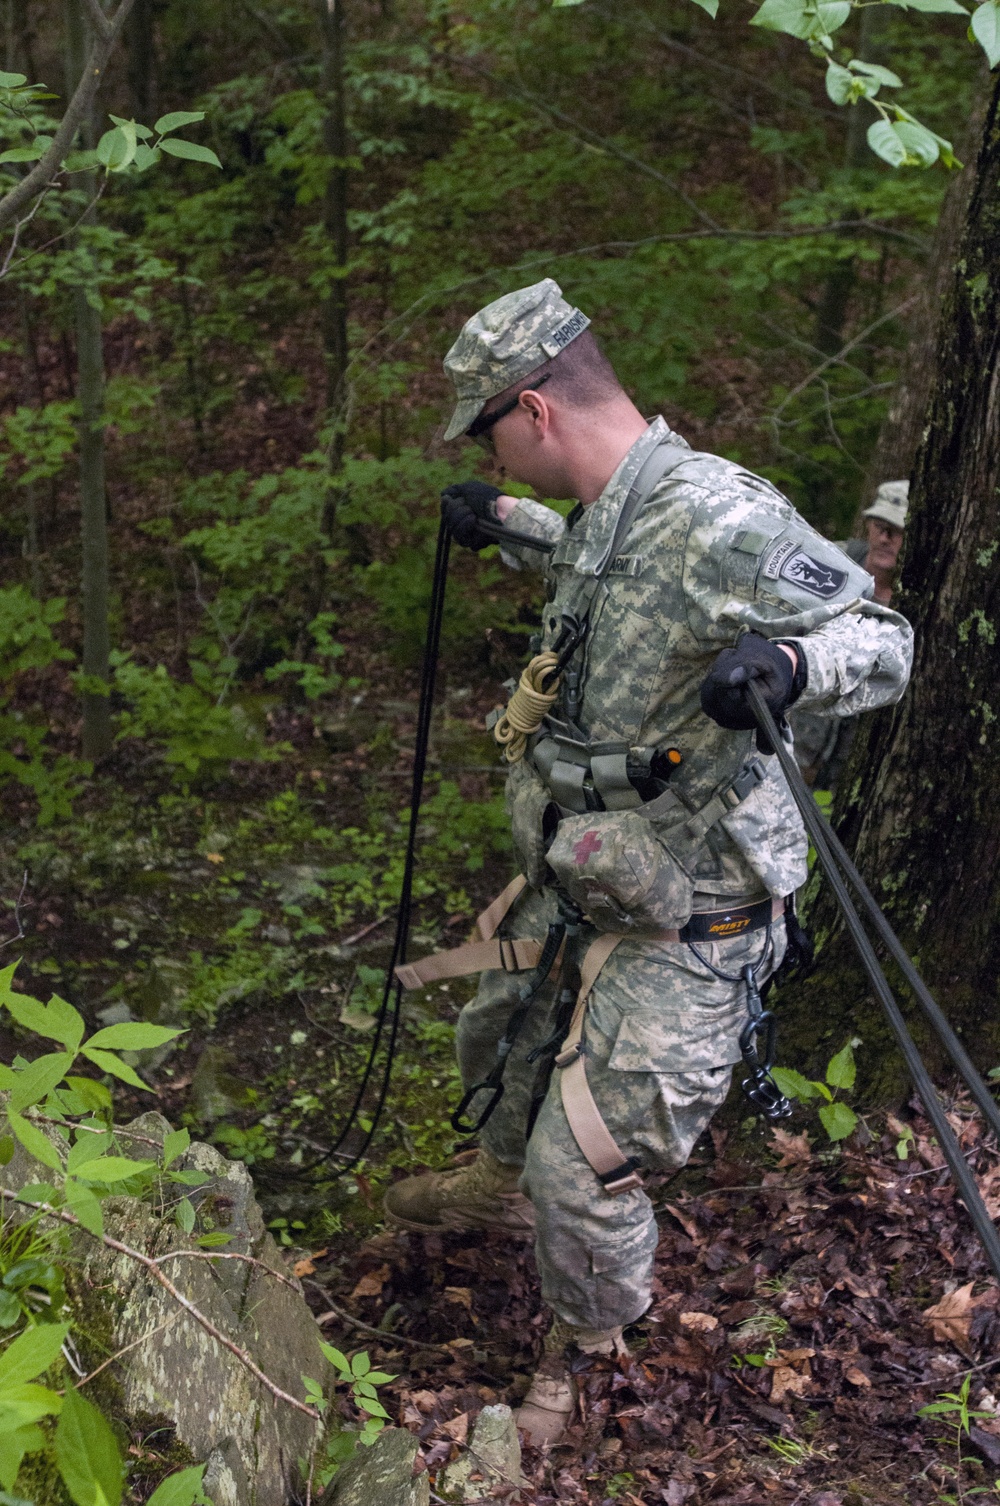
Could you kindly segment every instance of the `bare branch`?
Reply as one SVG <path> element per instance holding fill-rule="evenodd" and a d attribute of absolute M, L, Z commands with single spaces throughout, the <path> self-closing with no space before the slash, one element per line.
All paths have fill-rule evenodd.
<path fill-rule="evenodd" d="M 264 1373 L 247 1352 L 232 1341 L 174 1285 L 159 1267 L 156 1260 L 106 1234 L 98 1235 L 86 1229 L 74 1215 L 44 1202 L 23 1199 L 17 1192 L 0 1186 L 0 1199 L 32 1208 L 75 1228 L 82 1229 L 92 1238 L 141 1265 L 194 1320 L 218 1343 L 235 1357 L 264 1387 L 276 1399 L 284 1402 L 317 1422 L 321 1421 L 319 1412 L 282 1389 Z"/>
<path fill-rule="evenodd" d="M 111 31 L 111 23 L 99 0 L 84 0 L 89 15 L 96 34 L 102 38 L 107 38 Z"/>
<path fill-rule="evenodd" d="M 105 1360 L 92 1371 L 84 1375 L 77 1383 L 76 1389 L 81 1389 L 112 1364 L 129 1352 L 170 1327 L 178 1320 L 179 1313 L 173 1312 L 163 1323 L 141 1335 L 130 1343 L 117 1351 Z"/>
<path fill-rule="evenodd" d="M 15 935 L 0 943 L 0 949 L 23 939 L 25 935 L 22 916 L 22 904 L 28 885 L 28 871 L 24 870 L 21 888 L 14 906 L 14 919 L 17 930 Z"/>
<path fill-rule="evenodd" d="M 843 358 L 859 345 L 879 327 L 909 309 L 916 300 L 915 295 L 882 315 L 856 335 L 839 350 L 826 358 L 790 391 L 770 416 L 772 424 L 776 422 L 787 405 L 832 365 L 844 364 Z"/>
<path fill-rule="evenodd" d="M 110 18 L 102 15 L 103 29 L 95 38 L 85 68 L 71 100 L 47 151 L 18 184 L 0 199 L 0 231 L 18 219 L 24 207 L 51 182 L 68 152 L 78 129 L 93 101 L 110 57 L 135 0 L 120 0 L 117 9 Z M 92 9 L 97 0 L 88 0 L 88 8 Z"/>
<path fill-rule="evenodd" d="M 300 1295 L 300 1282 L 276 1270 L 257 1258 L 238 1252 L 206 1251 L 198 1251 L 187 1249 L 178 1249 L 154 1258 L 153 1263 L 158 1265 L 164 1261 L 175 1258 L 185 1258 L 207 1260 L 234 1260 L 260 1269 Z"/>

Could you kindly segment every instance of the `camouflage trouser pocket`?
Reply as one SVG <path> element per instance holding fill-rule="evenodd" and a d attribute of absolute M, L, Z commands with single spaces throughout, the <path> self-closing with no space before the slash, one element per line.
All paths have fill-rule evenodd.
<path fill-rule="evenodd" d="M 692 913 L 693 887 L 690 877 L 655 834 L 649 822 L 631 810 L 569 817 L 562 821 L 546 858 L 558 879 L 600 930 L 651 933 L 684 925 Z"/>
<path fill-rule="evenodd" d="M 505 803 L 511 822 L 513 844 L 521 871 L 532 888 L 539 889 L 544 886 L 546 875 L 546 860 L 543 831 L 543 816 L 546 808 L 551 802 L 551 795 L 538 773 L 527 761 L 522 761 L 511 765 L 505 793 Z"/>

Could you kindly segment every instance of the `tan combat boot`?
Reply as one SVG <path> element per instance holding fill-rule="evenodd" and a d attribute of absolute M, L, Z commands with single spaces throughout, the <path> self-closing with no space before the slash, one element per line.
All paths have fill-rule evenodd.
<path fill-rule="evenodd" d="M 419 1175 L 391 1185 L 385 1192 L 383 1202 L 386 1223 L 389 1227 L 423 1233 L 496 1229 L 517 1238 L 531 1239 L 534 1235 L 534 1210 L 530 1202 L 516 1187 L 522 1168 L 501 1163 L 485 1149 L 480 1149 L 474 1161 L 450 1170 Z"/>
<path fill-rule="evenodd" d="M 585 1354 L 628 1355 L 622 1337 L 622 1328 L 603 1330 L 575 1327 L 556 1316 L 544 1342 L 544 1353 L 521 1407 L 515 1414 L 516 1425 L 526 1436 L 527 1442 L 537 1448 L 551 1447 L 559 1442 L 573 1419 L 577 1404 L 578 1388 L 570 1370 L 573 1349 Z"/>

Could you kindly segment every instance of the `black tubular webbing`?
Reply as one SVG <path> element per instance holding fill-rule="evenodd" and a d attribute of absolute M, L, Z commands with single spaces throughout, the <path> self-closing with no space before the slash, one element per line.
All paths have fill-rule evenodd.
<path fill-rule="evenodd" d="M 987 1210 L 974 1177 L 966 1162 L 925 1065 L 914 1042 L 842 876 L 848 877 L 883 942 L 891 953 L 993 1130 L 1000 1126 L 1000 1113 L 986 1086 L 837 837 L 819 809 L 779 731 L 759 687 L 751 680 L 746 685 L 749 701 L 763 733 L 769 738 L 817 855 L 817 860 L 832 888 L 865 971 L 884 1010 L 924 1107 L 938 1137 L 940 1147 L 995 1275 L 1000 1279 L 1000 1237 Z"/>

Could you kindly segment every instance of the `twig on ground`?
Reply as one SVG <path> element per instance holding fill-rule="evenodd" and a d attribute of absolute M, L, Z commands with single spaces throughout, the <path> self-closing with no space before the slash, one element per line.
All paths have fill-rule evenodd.
<path fill-rule="evenodd" d="M 446 1346 L 427 1341 L 422 1341 L 382 1330 L 356 1318 L 333 1302 L 325 1288 L 319 1283 L 310 1281 L 306 1283 L 322 1295 L 329 1308 L 329 1314 L 322 1314 L 317 1322 L 321 1324 L 324 1316 L 335 1316 L 359 1329 L 377 1338 L 387 1345 L 402 1344 L 418 1349 L 445 1354 L 453 1358 L 452 1351 Z"/>
<path fill-rule="evenodd" d="M 176 1287 L 159 1267 L 156 1260 L 106 1234 L 97 1235 L 86 1229 L 74 1215 L 44 1202 L 24 1199 L 17 1192 L 0 1186 L 0 1199 L 32 1208 L 75 1228 L 82 1229 L 94 1239 L 141 1265 L 201 1327 L 244 1366 L 265 1388 L 276 1399 L 284 1402 L 317 1422 L 321 1420 L 319 1412 L 282 1389 L 264 1373 L 248 1353 L 230 1339 Z"/>
<path fill-rule="evenodd" d="M 204 1260 L 235 1260 L 261 1269 L 278 1281 L 289 1287 L 298 1294 L 300 1290 L 300 1282 L 274 1269 L 261 1260 L 241 1252 L 207 1251 L 198 1251 L 187 1249 L 181 1249 L 168 1252 L 152 1259 L 154 1265 L 170 1259 L 182 1257 Z"/>
<path fill-rule="evenodd" d="M 106 1359 L 92 1371 L 85 1375 L 77 1382 L 76 1389 L 80 1389 L 87 1384 L 113 1363 L 135 1348 L 162 1332 L 176 1322 L 180 1314 L 173 1312 L 164 1322 L 123 1347 Z"/>

